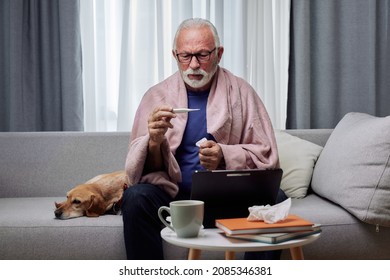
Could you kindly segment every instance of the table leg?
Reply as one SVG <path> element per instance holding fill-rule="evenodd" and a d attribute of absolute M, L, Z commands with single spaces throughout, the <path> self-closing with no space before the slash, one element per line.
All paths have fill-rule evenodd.
<path fill-rule="evenodd" d="M 233 251 L 225 251 L 225 260 L 234 260 L 235 258 L 235 252 Z"/>
<path fill-rule="evenodd" d="M 196 260 L 200 259 L 201 251 L 202 250 L 196 249 L 191 248 L 189 249 L 188 260 Z"/>
<path fill-rule="evenodd" d="M 290 248 L 290 252 L 293 260 L 303 260 L 304 258 L 303 251 L 301 246 L 297 246 L 299 247 L 294 247 Z"/>

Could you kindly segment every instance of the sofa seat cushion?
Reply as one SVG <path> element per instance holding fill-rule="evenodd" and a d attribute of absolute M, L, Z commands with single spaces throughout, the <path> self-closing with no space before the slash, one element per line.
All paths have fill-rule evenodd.
<path fill-rule="evenodd" d="M 0 198 L 0 259 L 126 259 L 123 235 L 122 217 L 119 215 L 106 215 L 95 218 L 82 217 L 68 220 L 61 220 L 55 219 L 54 212 L 54 201 L 63 201 L 64 197 L 42 197 L 38 198 Z"/>
<path fill-rule="evenodd" d="M 294 214 L 300 216 L 324 227 L 331 225 L 337 225 L 354 224 L 361 223 L 358 219 L 348 212 L 336 204 L 328 200 L 324 199 L 319 196 L 315 194 L 309 194 L 303 199 L 292 199 L 292 205 L 290 210 L 290 214 Z"/>
<path fill-rule="evenodd" d="M 337 125 L 327 142 L 318 160 L 313 173 L 312 188 L 316 193 L 338 204 L 364 222 L 386 226 L 390 226 L 390 116 L 381 118 L 361 113 L 348 113 Z"/>
<path fill-rule="evenodd" d="M 59 220 L 54 217 L 54 201 L 63 201 L 65 197 L 40 197 L 38 198 L 0 198 L 0 260 L 24 259 L 65 260 L 69 259 L 84 260 L 117 260 L 126 259 L 126 255 L 123 234 L 123 228 L 122 215 L 106 215 L 95 218 L 82 217 L 68 220 Z M 188 249 L 163 242 L 165 259 L 187 259 Z M 204 251 L 201 259 L 224 259 L 224 252 Z M 237 253 L 237 259 L 243 259 L 243 253 Z"/>
<path fill-rule="evenodd" d="M 316 223 L 320 223 L 322 230 L 321 236 L 317 241 L 303 247 L 305 259 L 336 259 L 340 260 L 349 259 L 388 259 L 390 252 L 390 247 L 386 244 L 390 244 L 390 228 L 386 227 L 380 227 L 378 233 L 375 226 L 362 222 L 354 216 L 336 204 L 315 194 L 309 194 L 303 199 L 292 199 L 292 204 L 290 213 L 301 216 Z M 285 251 L 282 256 L 285 260 L 290 258 L 289 254 Z"/>

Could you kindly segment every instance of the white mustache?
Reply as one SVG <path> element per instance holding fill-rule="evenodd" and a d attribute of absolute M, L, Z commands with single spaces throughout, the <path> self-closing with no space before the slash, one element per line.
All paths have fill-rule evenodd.
<path fill-rule="evenodd" d="M 194 70 L 189 68 L 190 69 L 188 69 L 184 71 L 183 70 L 183 74 L 188 75 L 186 76 L 191 75 L 201 75 L 206 76 L 208 73 L 205 71 L 201 69 Z"/>

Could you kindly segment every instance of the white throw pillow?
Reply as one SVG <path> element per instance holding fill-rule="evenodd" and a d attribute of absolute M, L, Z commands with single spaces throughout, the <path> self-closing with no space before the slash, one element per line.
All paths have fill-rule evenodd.
<path fill-rule="evenodd" d="M 275 135 L 279 154 L 280 166 L 283 171 L 283 175 L 281 183 L 281 189 L 285 192 L 288 197 L 295 198 L 304 198 L 310 185 L 311 180 L 315 164 L 323 148 L 320 146 L 313 143 L 291 135 L 284 131 L 279 130 L 275 130 Z"/>

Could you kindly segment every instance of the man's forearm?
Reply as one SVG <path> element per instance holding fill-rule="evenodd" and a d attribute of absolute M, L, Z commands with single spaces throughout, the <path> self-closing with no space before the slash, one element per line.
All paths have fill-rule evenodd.
<path fill-rule="evenodd" d="M 160 171 L 163 170 L 164 166 L 162 157 L 161 148 L 161 144 L 157 143 L 152 142 L 154 141 L 149 141 L 147 159 L 146 157 L 145 167 L 145 171 L 148 172 Z"/>

